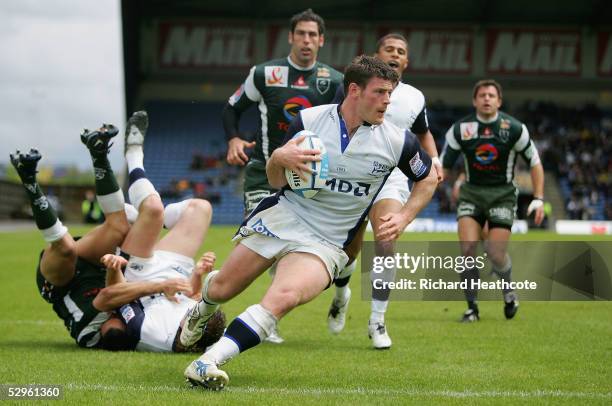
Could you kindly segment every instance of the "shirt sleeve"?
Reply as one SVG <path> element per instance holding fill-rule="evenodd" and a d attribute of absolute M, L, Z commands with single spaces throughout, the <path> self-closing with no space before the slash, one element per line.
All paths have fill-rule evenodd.
<path fill-rule="evenodd" d="M 246 79 L 229 99 L 222 113 L 222 120 L 226 138 L 228 140 L 239 135 L 239 128 L 238 124 L 242 113 L 248 109 L 254 104 L 260 101 L 262 97 L 255 84 L 255 75 L 256 67 L 253 65 Z"/>
<path fill-rule="evenodd" d="M 145 316 L 144 310 L 139 301 L 135 301 L 128 304 L 121 306 L 117 312 L 118 316 L 123 320 L 127 327 L 126 330 L 133 343 L 133 347 L 135 348 L 140 338 Z"/>
<path fill-rule="evenodd" d="M 534 144 L 529 135 L 529 133 L 525 125 L 523 123 L 522 127 L 522 131 L 520 136 L 513 148 L 517 152 L 518 152 L 525 161 L 527 163 L 532 167 L 540 163 L 540 159 L 539 154 Z"/>
<path fill-rule="evenodd" d="M 454 125 L 450 127 L 445 136 L 446 141 L 441 156 L 441 161 L 444 168 L 448 169 L 452 168 L 461 153 L 461 147 L 454 134 Z"/>
<path fill-rule="evenodd" d="M 427 113 L 426 106 L 423 106 L 423 108 L 416 118 L 410 129 L 414 134 L 425 134 L 429 130 Z"/>
<path fill-rule="evenodd" d="M 416 136 L 406 129 L 404 143 L 398 165 L 401 171 L 410 179 L 416 182 L 422 180 L 428 176 L 431 169 L 432 162 L 429 156 L 421 147 Z"/>

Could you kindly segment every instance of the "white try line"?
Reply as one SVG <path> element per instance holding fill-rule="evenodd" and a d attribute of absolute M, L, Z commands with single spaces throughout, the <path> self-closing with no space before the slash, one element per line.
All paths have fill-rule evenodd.
<path fill-rule="evenodd" d="M 302 395 L 309 396 L 336 395 L 342 396 L 346 395 L 399 396 L 411 396 L 457 398 L 569 398 L 592 399 L 612 399 L 612 392 L 605 393 L 587 392 L 570 392 L 558 390 L 512 391 L 463 391 L 441 390 L 399 389 L 338 388 L 281 388 L 249 387 L 230 387 L 224 390 L 229 393 L 260 394 Z M 181 392 L 193 390 L 199 390 L 199 388 L 189 388 L 186 383 L 184 387 L 170 386 L 118 385 L 79 384 L 74 383 L 65 385 L 65 390 L 115 392 Z"/>

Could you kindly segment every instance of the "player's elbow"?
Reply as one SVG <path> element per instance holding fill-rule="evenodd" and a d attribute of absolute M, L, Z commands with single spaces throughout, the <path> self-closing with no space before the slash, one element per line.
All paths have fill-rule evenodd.
<path fill-rule="evenodd" d="M 432 166 L 427 176 L 417 183 L 421 186 L 426 189 L 431 190 L 432 194 L 438 184 L 436 172 Z"/>

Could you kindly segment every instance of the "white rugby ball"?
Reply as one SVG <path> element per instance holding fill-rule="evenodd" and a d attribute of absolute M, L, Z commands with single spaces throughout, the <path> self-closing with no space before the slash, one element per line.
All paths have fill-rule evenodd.
<path fill-rule="evenodd" d="M 321 153 L 321 161 L 308 163 L 313 171 L 313 173 L 307 176 L 308 180 L 306 181 L 297 174 L 293 170 L 285 169 L 285 174 L 289 187 L 297 194 L 305 198 L 311 198 L 315 196 L 319 190 L 325 186 L 329 171 L 329 164 L 327 151 L 321 139 L 315 134 L 308 130 L 303 130 L 294 135 L 294 138 L 304 135 L 307 137 L 297 146 L 302 149 L 318 149 Z"/>

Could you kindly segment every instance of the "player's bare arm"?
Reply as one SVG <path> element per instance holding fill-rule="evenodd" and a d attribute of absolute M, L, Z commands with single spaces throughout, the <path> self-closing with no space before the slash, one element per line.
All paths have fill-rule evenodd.
<path fill-rule="evenodd" d="M 191 287 L 189 281 L 184 278 L 174 278 L 159 282 L 125 282 L 112 285 L 101 290 L 93 301 L 94 307 L 100 311 L 112 311 L 123 305 L 127 304 L 143 296 L 163 293 L 168 300 L 177 302 L 175 295 L 179 292 L 185 293 L 187 295 L 191 295 Z"/>
<path fill-rule="evenodd" d="M 387 214 L 381 217 L 383 223 L 378 230 L 375 230 L 377 241 L 389 241 L 396 240 L 410 223 L 415 219 L 417 214 L 426 206 L 431 199 L 438 183 L 436 171 L 430 171 L 427 177 L 420 181 L 415 183 L 410 196 L 406 203 L 399 212 Z"/>
<path fill-rule="evenodd" d="M 445 176 L 440 159 L 439 159 L 435 141 L 433 136 L 429 129 L 425 133 L 417 134 L 419 141 L 423 148 L 432 159 L 432 165 L 435 170 L 438 183 L 443 182 Z"/>
<path fill-rule="evenodd" d="M 201 300 L 201 292 L 203 284 L 203 277 L 212 271 L 216 260 L 216 256 L 214 252 L 205 252 L 197 262 L 190 279 L 191 289 L 193 293 L 190 297 L 195 300 Z"/>
<path fill-rule="evenodd" d="M 533 187 L 533 192 L 534 198 L 528 207 L 527 214 L 528 215 L 535 211 L 535 216 L 534 221 L 536 225 L 540 225 L 544 219 L 544 172 L 542 164 L 538 164 L 531 167 L 530 174 Z"/>
<path fill-rule="evenodd" d="M 127 282 L 124 277 L 121 270 L 128 263 L 123 257 L 111 254 L 108 254 L 102 257 L 101 261 L 107 268 L 107 276 L 106 280 L 107 286 L 98 293 L 93 303 L 96 308 L 101 311 L 111 311 L 121 306 L 129 303 L 143 296 L 162 293 L 171 301 L 176 301 L 175 294 L 181 292 L 190 295 L 192 290 L 189 281 L 184 278 L 178 278 L 170 279 L 160 282 Z"/>
<path fill-rule="evenodd" d="M 302 149 L 297 146 L 305 139 L 305 136 L 300 136 L 290 140 L 283 146 L 275 150 L 268 161 L 266 167 L 266 171 L 269 183 L 273 187 L 279 189 L 286 185 L 287 181 L 284 173 L 285 169 L 289 169 L 295 171 L 302 179 L 307 180 L 307 175 L 313 173 L 312 169 L 308 166 L 308 162 L 317 162 L 321 160 L 319 149 Z"/>

